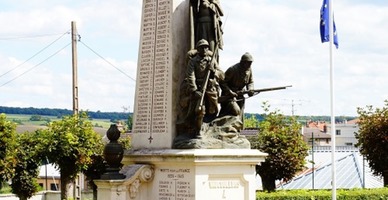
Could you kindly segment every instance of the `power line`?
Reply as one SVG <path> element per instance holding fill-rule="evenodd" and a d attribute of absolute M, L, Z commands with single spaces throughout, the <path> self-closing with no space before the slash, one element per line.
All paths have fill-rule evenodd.
<path fill-rule="evenodd" d="M 102 59 L 113 67 L 120 72 L 132 80 L 136 82 L 136 80 L 117 67 L 115 66 L 110 62 L 95 51 L 92 49 L 87 45 L 81 41 L 79 39 L 80 44 L 81 43 L 90 50 Z"/>
<path fill-rule="evenodd" d="M 58 38 L 42 49 L 26 60 L 22 63 L 10 70 L 0 75 L 0 78 L 5 75 L 15 70 L 20 67 L 45 50 L 56 42 L 60 39 L 65 35 L 70 33 L 70 31 L 68 31 L 64 33 Z M 40 65 L 45 62 L 49 59 L 57 54 L 71 44 L 72 43 L 70 43 L 65 46 L 38 64 L 29 69 L 10 80 L 6 82 L 1 85 L 0 86 L 1 87 L 17 79 Z M 90 47 L 84 43 L 80 40 L 81 37 L 78 35 L 79 38 L 78 41 L 106 62 L 120 72 L 132 80 L 136 82 L 136 80 L 114 65 L 95 51 Z M 45 35 L 27 36 L 13 37 L 6 38 L 9 39 L 30 38 L 35 37 L 40 37 L 49 36 L 49 34 Z M 0 38 L 0 40 L 5 40 L 5 38 Z"/>
<path fill-rule="evenodd" d="M 4 37 L 0 38 L 0 40 L 12 40 L 25 39 L 32 38 L 47 37 L 57 35 L 63 34 L 61 33 L 52 33 L 54 34 L 50 34 L 34 35 L 30 35 L 18 36 L 14 36 Z"/>
<path fill-rule="evenodd" d="M 21 74 L 10 80 L 1 85 L 0 86 L 1 87 L 15 80 L 23 75 L 27 73 L 33 69 L 37 67 L 51 58 L 57 54 L 71 44 L 72 43 L 68 43 L 68 44 L 56 52 L 45 59 L 41 62 L 29 69 Z"/>
<path fill-rule="evenodd" d="M 42 49 L 36 53 L 31 57 L 26 60 L 22 63 L 18 65 L 12 69 L 0 75 L 0 78 L 5 75 L 15 70 L 20 67 L 24 64 L 26 63 L 33 58 L 45 50 L 56 42 L 60 39 L 65 35 L 71 33 L 68 31 L 64 33 L 58 38 Z"/>

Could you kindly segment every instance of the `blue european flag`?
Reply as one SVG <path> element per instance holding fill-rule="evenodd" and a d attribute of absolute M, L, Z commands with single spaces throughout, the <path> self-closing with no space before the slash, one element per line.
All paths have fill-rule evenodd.
<path fill-rule="evenodd" d="M 322 43 L 331 41 L 330 40 L 329 27 L 329 9 L 328 0 L 323 0 L 323 4 L 320 13 L 320 29 L 321 39 Z M 333 31 L 334 39 L 334 43 L 337 49 L 338 49 L 338 38 L 335 23 L 333 18 L 333 27 L 334 33 Z"/>

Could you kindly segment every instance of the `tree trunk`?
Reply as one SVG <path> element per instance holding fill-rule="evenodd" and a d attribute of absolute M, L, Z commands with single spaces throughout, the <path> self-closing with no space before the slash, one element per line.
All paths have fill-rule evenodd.
<path fill-rule="evenodd" d="M 387 187 L 388 185 L 388 170 L 385 170 L 383 173 L 383 177 L 384 187 Z"/>
<path fill-rule="evenodd" d="M 93 200 L 97 200 L 98 191 L 96 190 L 98 189 L 96 183 L 95 185 L 93 181 L 92 185 L 93 193 Z"/>
<path fill-rule="evenodd" d="M 66 176 L 66 175 L 61 172 L 60 175 L 60 182 L 61 196 L 61 200 L 67 200 L 68 184 L 70 183 L 70 179 L 67 177 Z"/>
<path fill-rule="evenodd" d="M 275 178 L 270 176 L 262 175 L 260 174 L 262 181 L 262 186 L 264 191 L 272 192 L 275 191 L 276 187 L 275 182 Z"/>

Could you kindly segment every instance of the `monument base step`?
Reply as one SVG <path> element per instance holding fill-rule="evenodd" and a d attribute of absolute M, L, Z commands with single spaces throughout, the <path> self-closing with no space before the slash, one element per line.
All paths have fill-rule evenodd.
<path fill-rule="evenodd" d="M 122 173 L 126 175 L 125 180 L 99 180 L 97 185 L 111 186 L 113 188 L 102 190 L 98 189 L 99 195 L 105 199 L 121 199 L 148 200 L 153 199 L 168 200 L 172 199 L 193 200 L 202 200 L 206 199 L 217 200 L 255 200 L 255 166 L 264 161 L 266 154 L 257 150 L 245 149 L 201 149 L 179 150 L 174 149 L 158 150 L 144 150 L 126 151 L 123 161 L 124 166 Z M 137 168 L 131 171 L 135 166 L 147 166 L 145 171 Z M 146 175 L 147 178 L 141 177 Z"/>

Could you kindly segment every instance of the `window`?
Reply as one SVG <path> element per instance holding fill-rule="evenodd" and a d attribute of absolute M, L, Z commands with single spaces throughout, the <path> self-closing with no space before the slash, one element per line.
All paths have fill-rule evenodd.
<path fill-rule="evenodd" d="M 336 130 L 336 135 L 341 135 L 341 130 Z"/>
<path fill-rule="evenodd" d="M 346 146 L 353 146 L 353 143 L 345 143 Z"/>
<path fill-rule="evenodd" d="M 58 184 L 51 183 L 50 186 L 50 190 L 57 191 L 58 189 Z"/>

